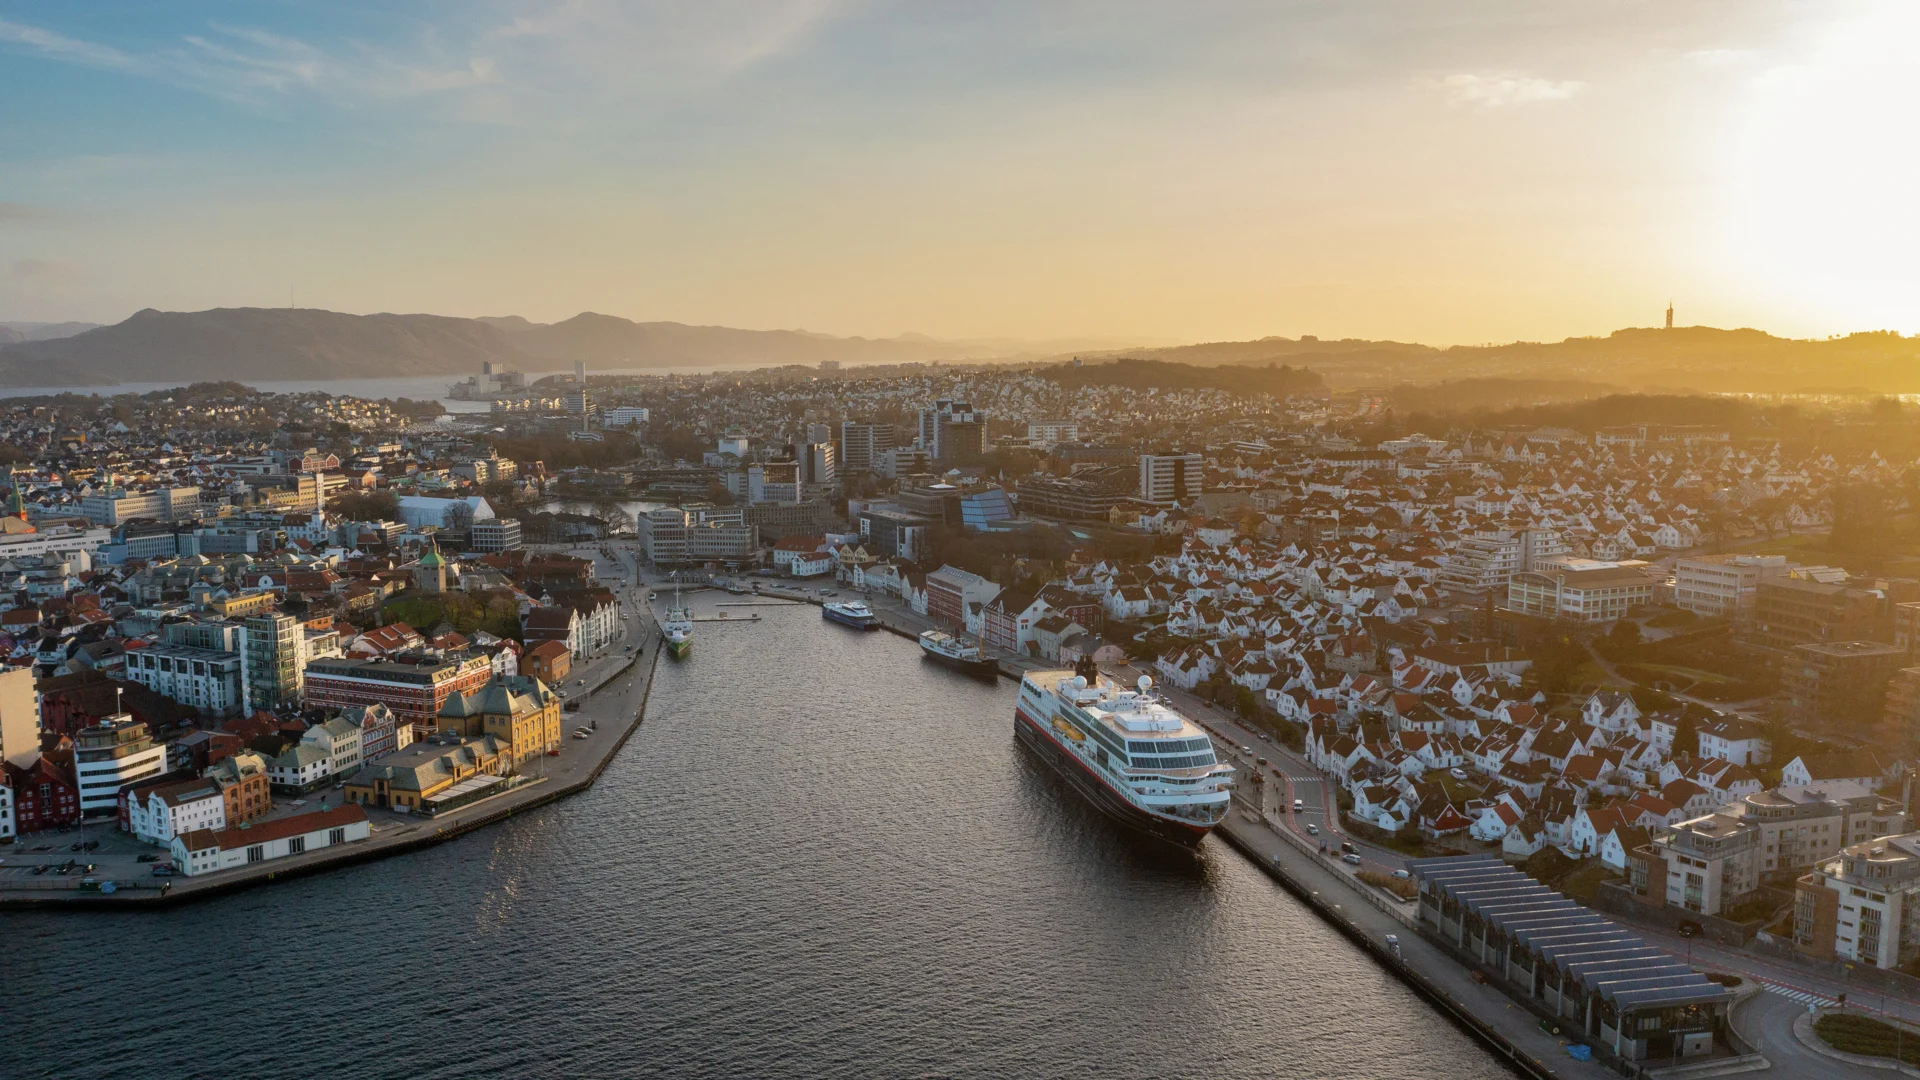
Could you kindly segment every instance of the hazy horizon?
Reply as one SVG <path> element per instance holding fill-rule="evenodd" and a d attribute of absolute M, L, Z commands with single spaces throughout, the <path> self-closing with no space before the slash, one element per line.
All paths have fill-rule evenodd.
<path fill-rule="evenodd" d="M 136 310 L 282 306 L 559 320 L 589 310 L 635 319 L 884 338 L 915 332 L 944 340 L 1100 338 L 1151 344 L 1315 335 L 1453 344 L 1559 339 L 1656 324 L 1670 299 L 1682 325 L 1748 326 L 1803 339 L 1873 329 L 1920 330 L 1920 272 L 1904 259 L 1920 220 L 1903 188 L 1914 155 L 1896 136 L 1920 83 L 1905 56 L 1920 10 L 1888 0 L 1582 6 L 1369 2 L 981 5 L 953 9 L 868 2 L 412 4 L 397 13 L 362 5 L 208 3 L 188 12 L 120 2 L 57 8 L 0 0 L 0 87 L 17 107 L 0 120 L 0 313 L 19 320 L 117 322 Z"/>

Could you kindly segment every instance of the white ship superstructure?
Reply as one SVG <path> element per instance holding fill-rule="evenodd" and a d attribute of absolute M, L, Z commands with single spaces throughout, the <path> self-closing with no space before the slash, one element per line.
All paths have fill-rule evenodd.
<path fill-rule="evenodd" d="M 1141 677 L 1136 689 L 1126 689 L 1095 672 L 1041 671 L 1024 676 L 1016 710 L 1016 733 L 1107 814 L 1160 838 L 1187 846 L 1193 846 L 1224 818 L 1229 806 L 1234 769 L 1217 758 L 1208 734 L 1153 693 L 1151 678 Z"/>

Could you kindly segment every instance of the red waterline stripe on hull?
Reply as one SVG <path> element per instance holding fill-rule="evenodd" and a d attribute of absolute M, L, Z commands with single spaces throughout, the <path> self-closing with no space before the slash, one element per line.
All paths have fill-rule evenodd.
<path fill-rule="evenodd" d="M 1202 838 L 1213 830 L 1211 826 L 1197 827 L 1188 823 L 1154 813 L 1136 804 L 1065 746 L 1044 727 L 1036 722 L 1016 704 L 1016 717 L 1054 744 L 1068 759 L 1125 805 L 1147 818 L 1166 825 L 1184 829 Z"/>

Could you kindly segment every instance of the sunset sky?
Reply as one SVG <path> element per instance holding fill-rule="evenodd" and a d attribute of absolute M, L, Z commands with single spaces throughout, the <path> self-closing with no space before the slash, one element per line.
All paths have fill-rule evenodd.
<path fill-rule="evenodd" d="M 1920 214 L 1913 119 L 1920 111 L 1920 4 L 1907 0 L 1559 2 L 1400 0 L 893 2 L 858 0 L 519 3 L 0 3 L 0 318 L 116 321 L 142 307 L 300 306 L 560 319 L 586 309 L 637 318 L 880 336 L 1079 336 L 1175 341 L 1311 334 L 1453 343 L 1562 337 L 1656 323 L 1670 297 L 1683 324 L 1750 325 L 1802 337 L 1881 327 L 1920 332 Z"/>

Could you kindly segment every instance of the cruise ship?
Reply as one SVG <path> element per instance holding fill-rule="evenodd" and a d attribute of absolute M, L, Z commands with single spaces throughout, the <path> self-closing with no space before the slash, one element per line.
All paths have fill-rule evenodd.
<path fill-rule="evenodd" d="M 1032 671 L 1023 678 L 1016 709 L 1015 736 L 1048 762 L 1102 812 L 1150 836 L 1191 849 L 1224 819 L 1229 807 L 1234 768 L 1218 760 L 1206 732 L 1152 693 L 1152 679 L 1142 675 L 1136 689 L 1125 689 L 1099 674 L 1096 666 L 1083 662 L 1078 670 Z"/>
<path fill-rule="evenodd" d="M 955 635 L 939 630 L 929 630 L 919 634 L 919 642 L 925 656 L 941 664 L 964 672 L 997 678 L 998 666 L 994 660 L 984 655 L 979 646 Z"/>
<path fill-rule="evenodd" d="M 863 601 L 846 601 L 844 602 L 830 602 L 823 605 L 823 618 L 861 630 L 880 630 L 880 623 L 876 615 Z"/>

